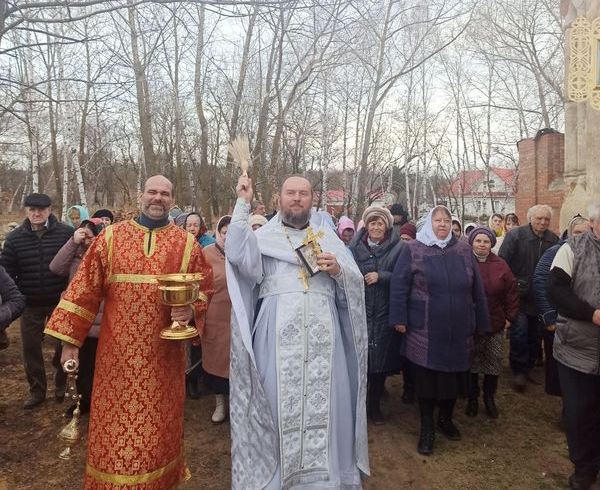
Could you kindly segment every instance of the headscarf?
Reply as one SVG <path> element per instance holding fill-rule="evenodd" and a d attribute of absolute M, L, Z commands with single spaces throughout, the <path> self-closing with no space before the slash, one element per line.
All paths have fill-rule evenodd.
<path fill-rule="evenodd" d="M 490 228 L 481 226 L 473 229 L 469 235 L 468 242 L 472 246 L 475 239 L 477 235 L 482 234 L 486 235 L 490 239 L 491 243 L 491 249 L 496 245 L 497 240 L 495 232 Z"/>
<path fill-rule="evenodd" d="M 589 224 L 590 220 L 586 218 L 585 218 L 578 214 L 578 215 L 574 216 L 569 222 L 567 227 L 569 235 L 571 237 L 574 227 L 580 224 L 585 224 L 583 223 Z"/>
<path fill-rule="evenodd" d="M 471 222 L 469 223 L 467 223 L 464 228 L 464 232 L 463 234 L 468 237 L 472 230 L 478 227 L 477 223 Z M 470 226 L 471 227 L 471 231 L 467 231 L 467 230 Z"/>
<path fill-rule="evenodd" d="M 114 216 L 112 212 L 108 209 L 100 209 L 93 213 L 92 218 L 101 218 L 105 217 L 110 219 L 111 223 L 114 223 Z"/>
<path fill-rule="evenodd" d="M 504 224 L 503 224 L 505 232 L 506 234 L 508 231 L 506 225 L 509 220 L 513 223 L 514 226 L 519 226 L 520 222 L 518 216 L 514 213 L 507 213 L 504 218 Z"/>
<path fill-rule="evenodd" d="M 453 217 L 452 220 L 452 225 L 458 225 L 458 228 L 459 226 L 461 236 L 463 235 L 462 226 L 460 220 L 457 219 L 459 218 Z"/>
<path fill-rule="evenodd" d="M 506 232 L 504 225 L 504 217 L 499 213 L 493 213 L 490 217 L 488 221 L 488 227 L 495 233 L 496 237 L 504 236 Z M 492 221 L 494 217 L 499 217 L 503 220 L 502 221 L 499 228 L 498 229 L 494 229 L 492 225 Z"/>
<path fill-rule="evenodd" d="M 207 233 L 207 228 L 204 220 L 199 213 L 195 212 L 191 212 L 189 213 L 182 213 L 175 218 L 176 223 L 182 219 L 182 223 L 183 224 L 179 225 L 185 229 L 186 224 L 189 217 L 194 215 L 199 217 L 200 221 L 199 232 L 197 238 L 202 236 Z"/>
<path fill-rule="evenodd" d="M 256 225 L 263 226 L 268 223 L 268 221 L 265 217 L 265 216 L 257 214 L 250 215 L 250 216 L 248 220 L 249 225 L 252 227 Z"/>
<path fill-rule="evenodd" d="M 187 219 L 187 217 L 192 213 L 181 213 L 174 218 L 174 224 L 177 226 L 185 229 L 185 223 Z M 202 224 L 202 219 L 201 222 Z"/>
<path fill-rule="evenodd" d="M 423 225 L 416 235 L 416 240 L 428 246 L 432 246 L 435 245 L 443 249 L 448 245 L 453 236 L 452 231 L 450 227 L 447 237 L 443 239 L 439 239 L 434 233 L 432 225 L 432 218 L 434 213 L 439 210 L 445 210 L 448 216 L 452 216 L 450 212 L 445 206 L 440 205 L 431 209 L 428 214 Z"/>
<path fill-rule="evenodd" d="M 392 216 L 401 216 L 401 221 L 398 223 L 401 225 L 405 224 L 408 220 L 408 213 L 400 203 L 395 203 L 395 204 L 390 205 L 389 210 Z"/>
<path fill-rule="evenodd" d="M 169 218 L 174 221 L 179 215 L 183 214 L 183 211 L 176 205 L 172 207 L 169 212 Z"/>
<path fill-rule="evenodd" d="M 350 218 L 346 216 L 341 216 L 343 217 L 340 217 L 337 229 L 337 231 L 338 235 L 341 239 L 343 231 L 347 229 L 352 229 L 352 231 L 355 231 L 355 227 L 353 222 Z"/>
<path fill-rule="evenodd" d="M 413 240 L 416 239 L 417 229 L 415 225 L 413 223 L 407 222 L 401 226 L 399 230 L 399 234 L 400 236 L 405 235 L 410 236 Z"/>
<path fill-rule="evenodd" d="M 74 209 L 78 210 L 80 217 L 80 222 L 83 222 L 84 220 L 88 220 L 90 216 L 88 210 L 84 206 L 78 205 L 74 205 L 67 209 L 66 217 L 65 218 L 65 222 L 70 226 L 74 228 L 75 228 L 70 216 L 71 211 Z"/>
<path fill-rule="evenodd" d="M 231 222 L 232 216 L 230 215 L 225 215 L 220 218 L 217 223 L 215 228 L 215 232 L 216 246 L 217 244 L 222 251 L 224 248 L 224 244 L 225 238 L 221 235 L 220 231 L 224 226 L 228 226 Z"/>
<path fill-rule="evenodd" d="M 102 219 L 98 217 L 92 217 L 81 222 L 79 229 L 80 228 L 88 226 L 89 226 L 94 236 L 97 236 L 102 230 L 104 228 Z"/>

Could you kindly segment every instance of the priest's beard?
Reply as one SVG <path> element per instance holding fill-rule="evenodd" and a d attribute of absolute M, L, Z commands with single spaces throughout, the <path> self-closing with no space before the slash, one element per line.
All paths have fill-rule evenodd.
<path fill-rule="evenodd" d="M 300 228 L 307 224 L 309 220 L 310 216 L 310 209 L 296 213 L 290 211 L 281 211 L 282 220 L 283 222 L 296 228 Z"/>

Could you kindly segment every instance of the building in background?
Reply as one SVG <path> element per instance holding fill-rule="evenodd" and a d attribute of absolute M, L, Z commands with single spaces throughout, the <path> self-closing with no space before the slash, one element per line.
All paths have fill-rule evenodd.
<path fill-rule="evenodd" d="M 485 219 L 494 213 L 506 214 L 515 211 L 515 181 L 516 173 L 514 169 L 498 167 L 492 167 L 488 169 L 463 170 L 450 185 L 441 191 L 438 200 L 446 204 L 454 214 L 462 218 L 471 220 L 480 219 Z"/>

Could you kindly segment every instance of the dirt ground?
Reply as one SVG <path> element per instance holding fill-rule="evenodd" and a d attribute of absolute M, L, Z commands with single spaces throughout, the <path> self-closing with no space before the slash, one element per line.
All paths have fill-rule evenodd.
<path fill-rule="evenodd" d="M 497 397 L 502 416 L 494 421 L 481 414 L 472 420 L 464 415 L 464 399 L 458 402 L 456 421 L 463 434 L 462 442 L 451 442 L 438 435 L 434 456 L 422 457 L 416 451 L 418 428 L 417 406 L 401 403 L 401 381 L 398 376 L 388 380 L 389 395 L 382 406 L 388 418 L 384 426 L 369 426 L 370 459 L 372 476 L 365 482 L 365 489 L 555 489 L 567 487 L 566 479 L 571 471 L 564 434 L 556 426 L 561 402 L 544 394 L 542 386 L 530 384 L 525 394 L 515 394 L 508 384 L 509 374 L 506 370 Z M 58 404 L 51 398 L 34 411 L 24 411 L 21 406 L 27 394 L 27 385 L 21 362 L 19 330 L 17 323 L 8 330 L 12 345 L 0 354 L 0 490 L 41 490 L 82 488 L 85 453 L 85 437 L 79 445 L 72 460 L 64 461 L 57 458 L 63 444 L 56 437 L 66 421 L 61 417 L 67 403 Z M 200 400 L 187 400 L 185 437 L 187 461 L 193 477 L 182 489 L 226 489 L 230 487 L 229 424 L 214 425 L 210 421 L 214 397 L 207 392 Z M 50 372 L 50 341 L 46 344 L 47 372 Z M 542 368 L 537 368 L 534 375 L 542 380 Z"/>

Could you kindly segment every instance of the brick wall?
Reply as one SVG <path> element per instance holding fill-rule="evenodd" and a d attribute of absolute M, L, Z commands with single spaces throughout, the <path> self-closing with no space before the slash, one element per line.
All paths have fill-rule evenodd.
<path fill-rule="evenodd" d="M 547 130 L 541 130 L 535 137 L 522 140 L 517 144 L 519 155 L 519 167 L 516 188 L 515 211 L 522 225 L 526 222 L 527 209 L 536 204 L 547 204 L 553 208 L 553 218 L 551 224 L 551 228 L 555 233 L 559 233 L 559 221 L 560 211 L 564 198 L 564 191 L 562 187 L 562 175 L 564 168 L 564 134 Z"/>

